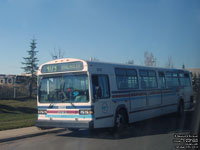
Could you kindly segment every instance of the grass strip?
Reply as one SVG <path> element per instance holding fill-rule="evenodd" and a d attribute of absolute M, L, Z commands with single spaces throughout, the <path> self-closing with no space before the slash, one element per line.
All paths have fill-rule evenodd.
<path fill-rule="evenodd" d="M 17 128 L 33 126 L 37 117 L 37 103 L 35 99 L 28 99 L 23 101 L 17 100 L 0 100 L 0 130 L 4 130 Z"/>

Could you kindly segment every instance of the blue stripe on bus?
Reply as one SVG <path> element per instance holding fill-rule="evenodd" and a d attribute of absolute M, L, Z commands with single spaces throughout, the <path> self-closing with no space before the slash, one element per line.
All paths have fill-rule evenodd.
<path fill-rule="evenodd" d="M 130 90 L 126 91 L 112 91 L 112 94 L 117 94 L 124 93 L 128 93 L 132 91 Z"/>
<path fill-rule="evenodd" d="M 91 119 L 95 117 L 92 115 L 45 115 L 46 118 L 84 118 L 82 119 L 86 118 L 89 119 L 87 118 Z"/>
<path fill-rule="evenodd" d="M 154 98 L 152 97 L 156 98 L 160 97 L 161 99 L 161 94 L 157 95 L 150 95 L 147 97 Z"/>
<path fill-rule="evenodd" d="M 93 106 L 67 106 L 64 108 L 69 109 L 93 109 Z M 38 106 L 39 111 L 40 110 L 53 109 L 58 109 L 59 107 L 63 107 L 61 106 L 51 106 L 53 107 L 45 106 Z"/>
<path fill-rule="evenodd" d="M 117 98 L 112 99 L 112 101 L 119 101 L 132 100 L 142 99 L 146 98 L 146 96 L 137 96 L 133 97 L 129 97 Z M 148 97 L 153 98 L 153 97 L 157 98 L 160 97 L 161 99 L 161 94 L 156 94 L 158 95 L 149 95 Z M 175 93 L 171 93 L 167 94 L 162 95 L 164 96 L 174 96 L 177 94 Z"/>
<path fill-rule="evenodd" d="M 156 91 L 156 90 L 160 91 L 173 90 L 171 91 L 176 92 L 176 89 L 178 88 L 168 88 L 164 89 L 149 89 L 145 90 L 139 89 L 128 90 L 118 91 L 112 91 L 112 94 L 119 94 L 124 93 L 137 92 L 143 92 Z"/>
<path fill-rule="evenodd" d="M 175 96 L 177 94 L 175 93 L 171 93 L 167 94 L 162 95 L 164 96 Z"/>
<path fill-rule="evenodd" d="M 138 96 L 136 97 L 131 97 L 129 100 L 129 97 L 123 98 L 117 98 L 111 100 L 113 101 L 121 101 L 130 100 L 134 100 L 146 98 L 146 96 Z"/>
<path fill-rule="evenodd" d="M 39 106 L 37 108 L 40 110 L 46 109 L 45 110 L 49 108 L 49 106 Z M 58 106 L 52 106 L 51 109 L 58 109 Z"/>
<path fill-rule="evenodd" d="M 134 90 L 130 90 L 116 91 L 112 91 L 112 94 L 119 94 L 124 93 L 137 92 L 144 92 L 149 91 L 160 90 L 162 89 L 154 89 L 144 90 L 136 89 L 132 89 Z"/>

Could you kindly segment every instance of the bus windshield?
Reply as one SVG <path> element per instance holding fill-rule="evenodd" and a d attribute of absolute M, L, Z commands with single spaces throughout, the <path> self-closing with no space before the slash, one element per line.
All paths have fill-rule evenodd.
<path fill-rule="evenodd" d="M 77 74 L 79 75 L 71 74 L 65 75 L 67 74 L 63 75 L 57 76 L 41 76 L 39 80 L 40 80 L 39 85 L 38 94 L 39 92 L 39 102 L 42 103 L 70 103 L 87 102 L 89 101 L 88 86 L 88 76 L 85 74 Z"/>

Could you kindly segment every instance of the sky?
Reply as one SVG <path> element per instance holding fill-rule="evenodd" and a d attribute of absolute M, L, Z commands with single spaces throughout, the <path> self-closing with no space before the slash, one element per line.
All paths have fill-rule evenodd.
<path fill-rule="evenodd" d="M 38 65 L 40 65 L 51 60 L 51 53 L 55 50 L 61 49 L 65 53 L 64 57 L 86 59 L 87 61 L 90 57 L 94 57 L 101 61 L 120 63 L 124 63 L 132 59 L 136 65 L 144 65 L 144 52 L 153 53 L 157 61 L 157 66 L 161 67 L 165 67 L 169 57 L 171 57 L 175 68 L 181 68 L 183 63 L 188 68 L 200 68 L 200 0 L 58 0 L 0 0 L 0 74 L 21 74 L 23 71 L 22 66 L 23 58 L 28 56 L 27 50 L 30 50 L 30 42 L 35 37 L 37 44 L 37 56 L 39 60 Z"/>

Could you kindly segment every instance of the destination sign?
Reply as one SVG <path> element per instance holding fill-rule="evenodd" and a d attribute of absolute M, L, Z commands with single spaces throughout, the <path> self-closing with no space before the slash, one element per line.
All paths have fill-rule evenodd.
<path fill-rule="evenodd" d="M 43 66 L 41 70 L 42 73 L 47 73 L 60 72 L 71 71 L 75 71 L 82 70 L 83 68 L 83 63 L 79 61 L 75 62 L 62 63 L 56 64 L 48 64 Z"/>

